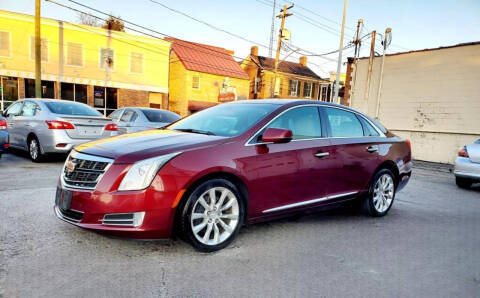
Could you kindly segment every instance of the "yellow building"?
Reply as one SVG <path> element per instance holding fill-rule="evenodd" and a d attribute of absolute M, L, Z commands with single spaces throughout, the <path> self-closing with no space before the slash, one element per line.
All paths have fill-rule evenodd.
<path fill-rule="evenodd" d="M 276 87 L 274 83 L 275 78 L 274 67 L 275 59 L 258 55 L 258 46 L 252 46 L 250 55 L 240 64 L 247 73 L 251 82 L 250 87 L 249 98 L 254 99 L 261 99 L 277 97 L 282 98 L 313 99 L 320 99 L 323 91 L 331 83 L 327 80 L 323 79 L 313 72 L 307 65 L 307 57 L 302 56 L 298 63 L 287 61 L 281 61 L 278 65 Z"/>
<path fill-rule="evenodd" d="M 169 109 L 183 116 L 220 103 L 248 98 L 249 88 L 249 78 L 232 56 L 233 52 L 222 48 L 170 38 L 165 40 L 172 41 L 170 57 L 169 94 Z"/>
<path fill-rule="evenodd" d="M 168 100 L 168 78 L 170 42 L 164 40 L 104 29 L 96 27 L 75 24 L 47 18 L 41 18 L 42 78 L 42 97 L 67 99 L 87 103 L 105 114 L 109 114 L 114 109 L 125 106 L 143 106 L 166 107 Z M 35 55 L 34 51 L 35 37 L 34 16 L 0 10 L 0 75 L 2 91 L 1 109 L 4 109 L 18 98 L 34 97 Z"/>

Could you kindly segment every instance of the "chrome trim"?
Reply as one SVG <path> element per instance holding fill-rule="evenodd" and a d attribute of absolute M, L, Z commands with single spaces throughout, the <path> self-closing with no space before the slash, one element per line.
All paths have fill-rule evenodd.
<path fill-rule="evenodd" d="M 317 157 L 322 157 L 329 156 L 329 152 L 320 152 L 314 155 Z"/>
<path fill-rule="evenodd" d="M 66 183 L 65 180 L 64 173 L 65 175 L 65 166 L 67 162 L 70 157 L 86 160 L 98 162 L 104 162 L 108 163 L 108 164 L 103 171 L 103 174 L 99 175 L 96 180 L 97 181 L 89 182 L 90 183 L 94 183 L 97 185 L 108 170 L 115 160 L 113 159 L 102 157 L 86 154 L 78 152 L 79 151 L 72 150 L 68 157 L 67 158 L 62 168 L 61 175 L 61 183 L 62 187 L 74 189 L 93 190 L 94 190 L 96 186 L 92 188 L 93 187 L 73 186 L 71 185 Z"/>
<path fill-rule="evenodd" d="M 54 206 L 55 213 L 57 216 L 59 218 L 68 222 L 74 223 L 78 223 L 82 221 L 80 220 L 74 219 L 64 215 L 57 206 Z M 84 212 L 78 210 L 72 209 L 70 209 L 70 210 L 84 214 Z"/>
<path fill-rule="evenodd" d="M 306 201 L 290 204 L 285 205 L 269 209 L 262 211 L 262 213 L 266 213 L 278 211 L 302 206 L 320 202 L 337 198 L 352 195 L 358 193 L 358 191 L 353 191 L 355 192 L 351 192 L 340 194 L 324 197 Z"/>
<path fill-rule="evenodd" d="M 332 108 L 338 109 L 353 113 L 362 118 L 370 124 L 379 133 L 379 137 L 387 137 L 374 123 L 372 123 L 369 119 L 365 117 L 359 112 L 353 110 L 340 107 L 323 104 L 320 101 L 319 103 L 299 105 L 291 107 L 283 111 L 272 119 L 253 134 L 244 144 L 244 146 L 252 146 L 268 144 L 268 143 L 250 143 L 262 130 L 274 121 L 279 117 L 288 111 L 293 110 L 291 109 L 309 106 L 323 107 Z M 324 137 L 304 139 L 291 140 L 294 141 L 300 141 L 315 140 L 321 139 L 344 138 L 356 138 L 373 137 L 371 136 L 362 136 L 360 137 Z M 375 137 L 377 136 L 372 136 Z"/>

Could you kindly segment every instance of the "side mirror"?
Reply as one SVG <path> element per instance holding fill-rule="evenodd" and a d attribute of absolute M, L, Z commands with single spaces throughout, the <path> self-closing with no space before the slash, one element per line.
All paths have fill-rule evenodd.
<path fill-rule="evenodd" d="M 264 133 L 262 136 L 262 142 L 269 143 L 287 143 L 291 141 L 292 139 L 292 135 L 293 135 L 291 130 L 275 128 L 268 128 Z"/>

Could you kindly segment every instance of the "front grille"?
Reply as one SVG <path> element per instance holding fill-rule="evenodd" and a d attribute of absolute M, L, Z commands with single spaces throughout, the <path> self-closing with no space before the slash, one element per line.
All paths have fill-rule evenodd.
<path fill-rule="evenodd" d="M 63 169 L 63 181 L 68 186 L 80 188 L 94 189 L 101 178 L 111 163 L 109 159 L 101 158 L 73 152 L 68 158 Z"/>

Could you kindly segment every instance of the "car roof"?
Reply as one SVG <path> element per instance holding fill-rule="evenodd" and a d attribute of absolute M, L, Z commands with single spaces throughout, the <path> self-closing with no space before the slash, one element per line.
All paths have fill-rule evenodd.
<path fill-rule="evenodd" d="M 352 109 L 348 107 L 338 104 L 316 100 L 309 100 L 287 99 L 261 99 L 253 100 L 249 99 L 251 100 L 241 100 L 230 102 L 229 101 L 230 104 L 237 103 L 241 104 L 243 103 L 247 103 L 252 104 L 250 103 L 259 104 L 266 104 L 285 105 L 289 105 L 293 106 L 297 105 L 314 104 L 318 104 L 335 107 L 339 107 L 348 109 Z"/>

